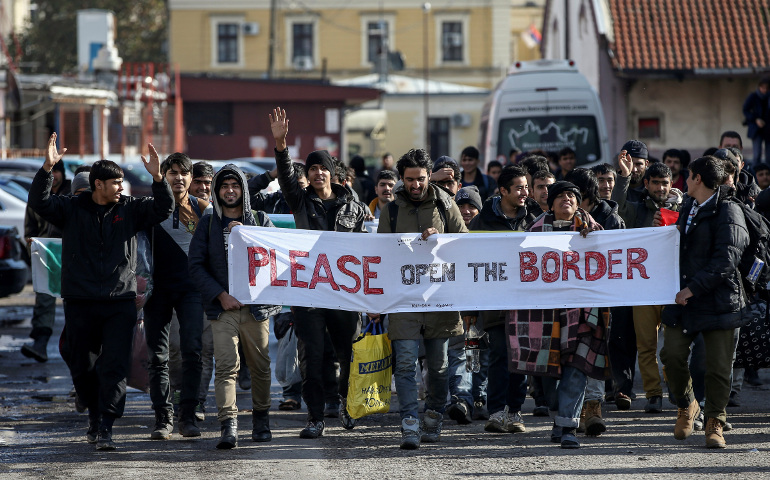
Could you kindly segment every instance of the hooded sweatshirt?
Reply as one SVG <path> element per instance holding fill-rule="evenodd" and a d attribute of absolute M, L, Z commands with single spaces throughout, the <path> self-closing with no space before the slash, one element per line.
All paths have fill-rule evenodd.
<path fill-rule="evenodd" d="M 274 227 L 268 216 L 262 211 L 252 212 L 245 174 L 234 164 L 227 164 L 214 175 L 212 183 L 212 200 L 213 212 L 204 215 L 198 224 L 189 247 L 189 272 L 201 294 L 205 310 L 209 319 L 216 319 L 223 310 L 217 296 L 223 292 L 229 292 L 227 250 L 229 231 L 225 231 L 227 224 L 223 218 L 222 208 L 218 196 L 219 188 L 227 174 L 234 174 L 242 187 L 242 213 L 240 218 L 232 219 L 245 225 L 267 227 Z M 270 316 L 279 312 L 281 307 L 272 305 L 248 305 L 256 320 L 267 320 Z"/>

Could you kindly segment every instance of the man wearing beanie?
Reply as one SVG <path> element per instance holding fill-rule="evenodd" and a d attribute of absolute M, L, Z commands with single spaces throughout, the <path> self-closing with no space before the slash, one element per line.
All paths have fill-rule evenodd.
<path fill-rule="evenodd" d="M 625 178 L 628 178 L 626 189 L 628 200 L 633 202 L 641 200 L 644 195 L 644 186 L 642 180 L 649 165 L 649 158 L 647 146 L 642 142 L 638 140 L 629 140 L 622 146 L 621 151 L 626 151 L 632 162 L 632 167 L 630 175 Z M 623 189 L 622 184 L 623 180 L 618 177 L 615 191 Z"/>
<path fill-rule="evenodd" d="M 458 206 L 462 215 L 464 223 L 468 226 L 473 218 L 479 213 L 482 207 L 481 198 L 479 194 L 478 189 L 475 185 L 470 185 L 472 186 L 460 188 L 455 196 L 455 202 Z"/>
<path fill-rule="evenodd" d="M 560 443 L 561 448 L 573 449 L 581 447 L 576 436 L 588 376 L 604 380 L 608 367 L 606 352 L 606 328 L 598 308 L 579 308 L 539 310 L 514 310 L 509 312 L 507 320 L 507 337 L 513 373 L 542 375 L 542 383 L 554 422 L 551 434 L 551 442 Z M 557 181 L 549 187 L 548 204 L 549 210 L 538 217 L 526 231 L 537 232 L 573 231 L 585 236 L 591 231 L 603 229 L 589 214 L 579 207 L 582 200 L 581 192 L 574 184 L 564 181 Z"/>
<path fill-rule="evenodd" d="M 421 442 L 439 442 L 448 392 L 448 346 L 450 338 L 462 334 L 463 330 L 459 312 L 442 311 L 438 312 L 410 312 L 389 314 L 388 332 L 394 351 L 394 376 L 399 403 L 402 433 L 400 447 L 404 449 L 418 449 Z M 447 192 L 429 181 L 433 163 L 424 149 L 412 149 L 400 158 L 397 165 L 403 184 L 395 190 L 395 198 L 381 214 L 377 233 L 419 233 L 424 241 L 435 233 L 468 233 L 457 205 Z M 422 425 L 418 419 L 418 390 L 415 378 L 421 339 L 424 343 L 428 373 L 427 395 Z M 373 321 L 380 322 L 379 315 L 374 315 Z"/>
<path fill-rule="evenodd" d="M 26 357 L 32 358 L 39 362 L 46 362 L 48 358 L 47 353 L 47 346 L 53 331 L 55 316 L 55 309 L 56 297 L 43 293 L 36 293 L 32 321 L 32 329 L 30 336 L 33 340 L 32 345 L 23 345 L 20 352 Z M 51 238 L 61 238 L 61 231 L 46 221 L 33 210 L 28 203 L 25 214 L 25 230 L 24 234 L 28 245 L 32 242 L 32 237 Z M 52 167 L 53 181 L 50 194 L 57 195 L 69 195 L 71 191 L 71 182 L 66 179 L 64 162 L 58 162 Z"/>
<path fill-rule="evenodd" d="M 527 388 L 527 377 L 520 373 L 512 373 L 508 371 L 507 337 L 505 331 L 505 319 L 507 311 L 473 311 L 463 312 L 463 318 L 469 324 L 480 323 L 488 335 L 490 344 L 487 389 L 487 407 L 489 418 L 485 425 L 485 431 L 496 433 L 522 433 L 526 431 L 521 413 L 521 408 L 526 398 Z M 498 179 L 499 194 L 489 198 L 483 205 L 479 214 L 470 222 L 469 231 L 522 231 L 537 218 L 535 211 L 540 211 L 540 207 L 535 200 L 528 196 L 527 172 L 522 166 L 514 165 L 504 167 Z M 477 411 L 483 405 L 473 405 Z"/>
<path fill-rule="evenodd" d="M 327 150 L 315 151 L 308 155 L 305 164 L 309 186 L 304 189 L 300 187 L 287 147 L 288 124 L 289 120 L 284 109 L 276 108 L 270 116 L 271 128 L 275 143 L 275 155 L 280 187 L 293 214 L 297 229 L 350 232 L 366 232 L 364 225 L 367 210 L 365 205 L 355 200 L 353 195 L 344 186 L 331 182 L 336 172 L 335 162 Z M 302 395 L 308 409 L 308 422 L 300 434 L 301 438 L 315 439 L 323 435 L 325 425 L 323 420 L 325 403 L 324 390 L 323 362 L 325 346 L 324 340 L 327 330 L 332 341 L 340 366 L 338 389 L 340 399 L 339 418 L 344 428 L 353 429 L 356 423 L 347 412 L 346 403 L 352 343 L 360 321 L 360 315 L 356 312 L 307 307 L 294 307 L 295 324 L 302 377 Z"/>

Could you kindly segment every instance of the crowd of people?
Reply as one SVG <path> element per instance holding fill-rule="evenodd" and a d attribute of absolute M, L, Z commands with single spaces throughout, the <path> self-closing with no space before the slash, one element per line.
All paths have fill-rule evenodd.
<path fill-rule="evenodd" d="M 459 162 L 445 155 L 433 161 L 424 149 L 412 149 L 400 156 L 383 155 L 381 169 L 371 178 L 358 158 L 349 167 L 326 151 L 312 151 L 301 165 L 292 161 L 288 151 L 289 118 L 279 107 L 269 115 L 277 168 L 249 179 L 233 164 L 214 172 L 206 162 L 193 163 L 185 154 L 175 152 L 162 161 L 151 144 L 144 164 L 153 179 L 153 197 L 135 198 L 123 195 L 121 166 L 103 159 L 75 178 L 80 188 L 64 184 L 56 133 L 49 140 L 46 157 L 30 188 L 28 220 L 37 226 L 26 237 L 48 234 L 62 237 L 62 293 L 65 315 L 62 355 L 70 370 L 79 403 L 88 414 L 87 441 L 100 450 L 116 449 L 111 426 L 123 414 L 132 335 L 136 317 L 137 235 L 143 232 L 150 238 L 153 255 L 153 291 L 144 308 L 149 364 L 150 398 L 156 421 L 149 438 L 169 440 L 175 427 L 183 437 L 198 437 L 213 368 L 220 437 L 215 447 L 226 450 L 238 446 L 237 384 L 252 389 L 252 441 L 270 442 L 271 368 L 268 352 L 269 318 L 278 316 L 281 305 L 244 305 L 228 292 L 228 236 L 236 225 L 273 227 L 269 214 L 292 213 L 297 229 L 365 233 L 367 220 L 378 219 L 377 233 L 420 233 L 423 239 L 435 234 L 477 231 L 579 232 L 583 237 L 604 229 L 644 228 L 675 224 L 680 236 L 680 290 L 667 306 L 650 306 L 493 311 L 431 312 L 358 312 L 295 306 L 288 315 L 297 338 L 301 381 L 286 387 L 279 408 L 292 411 L 305 402 L 308 422 L 298 435 L 311 440 L 323 435 L 328 417 L 337 417 L 345 429 L 356 428 L 346 404 L 352 344 L 365 322 L 385 322 L 393 350 L 393 374 L 401 423 L 400 449 L 417 449 L 422 442 L 438 442 L 447 418 L 464 425 L 480 419 L 489 433 L 526 433 L 522 407 L 528 393 L 536 400 L 533 414 L 554 419 L 550 439 L 565 449 L 580 448 L 578 433 L 597 436 L 607 431 L 601 408 L 612 402 L 619 410 L 631 409 L 637 358 L 646 400 L 644 412 L 663 412 L 664 385 L 676 411 L 674 437 L 683 440 L 699 429 L 705 430 L 707 448 L 725 448 L 726 406 L 738 404 L 742 381 L 759 382 L 755 368 L 733 368 L 739 327 L 745 323 L 747 306 L 756 302 L 737 268 L 750 240 L 745 208 L 770 214 L 770 199 L 744 167 L 740 134 L 725 131 L 718 146 L 693 161 L 685 150 L 667 149 L 661 162 L 651 158 L 644 142 L 631 140 L 621 147 L 616 166 L 606 163 L 588 169 L 580 167 L 574 150 L 566 148 L 552 159 L 544 152 L 513 152 L 508 162 L 489 161 L 486 175 L 479 167 L 479 150 L 465 147 Z M 31 344 L 22 353 L 43 362 L 53 324 L 52 299 L 38 296 Z M 466 369 L 462 338 L 472 326 L 489 337 L 478 372 Z M 661 380 L 657 350 L 661 324 L 664 346 L 660 354 L 666 376 Z M 264 193 L 266 186 L 277 178 L 281 191 Z M 756 164 L 755 172 L 770 170 Z"/>

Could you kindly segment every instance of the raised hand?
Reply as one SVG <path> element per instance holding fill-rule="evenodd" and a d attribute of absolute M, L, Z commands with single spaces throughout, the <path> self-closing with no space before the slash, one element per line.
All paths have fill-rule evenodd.
<path fill-rule="evenodd" d="M 276 145 L 276 150 L 281 151 L 286 150 L 286 137 L 288 133 L 288 127 L 289 121 L 284 110 L 278 107 L 273 110 L 273 114 L 269 114 L 272 132 Z"/>
<path fill-rule="evenodd" d="M 626 150 L 622 150 L 619 155 L 618 160 L 620 170 L 619 174 L 623 177 L 627 177 L 630 176 L 633 168 L 633 161 L 629 155 L 628 155 Z"/>
<path fill-rule="evenodd" d="M 56 145 L 57 134 L 54 132 L 49 139 L 48 146 L 46 152 L 46 156 L 45 161 L 43 167 L 46 172 L 50 172 L 55 164 L 60 161 L 67 150 L 67 148 L 64 148 L 60 151 L 57 150 Z"/>
<path fill-rule="evenodd" d="M 148 144 L 149 154 L 149 159 L 143 155 L 141 156 L 142 162 L 146 170 L 152 175 L 155 182 L 161 182 L 163 177 L 160 172 L 160 161 L 159 156 L 156 150 L 152 144 Z"/>

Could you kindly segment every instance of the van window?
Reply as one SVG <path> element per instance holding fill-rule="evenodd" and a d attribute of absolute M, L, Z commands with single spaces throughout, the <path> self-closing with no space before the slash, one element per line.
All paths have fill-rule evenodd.
<path fill-rule="evenodd" d="M 546 151 L 557 152 L 565 147 L 570 147 L 577 153 L 577 165 L 595 162 L 601 160 L 601 151 L 596 120 L 594 116 L 580 116 L 557 115 L 549 116 L 501 119 L 498 131 L 497 154 L 507 156 L 509 151 L 514 148 L 524 152 L 537 149 L 541 149 Z"/>

